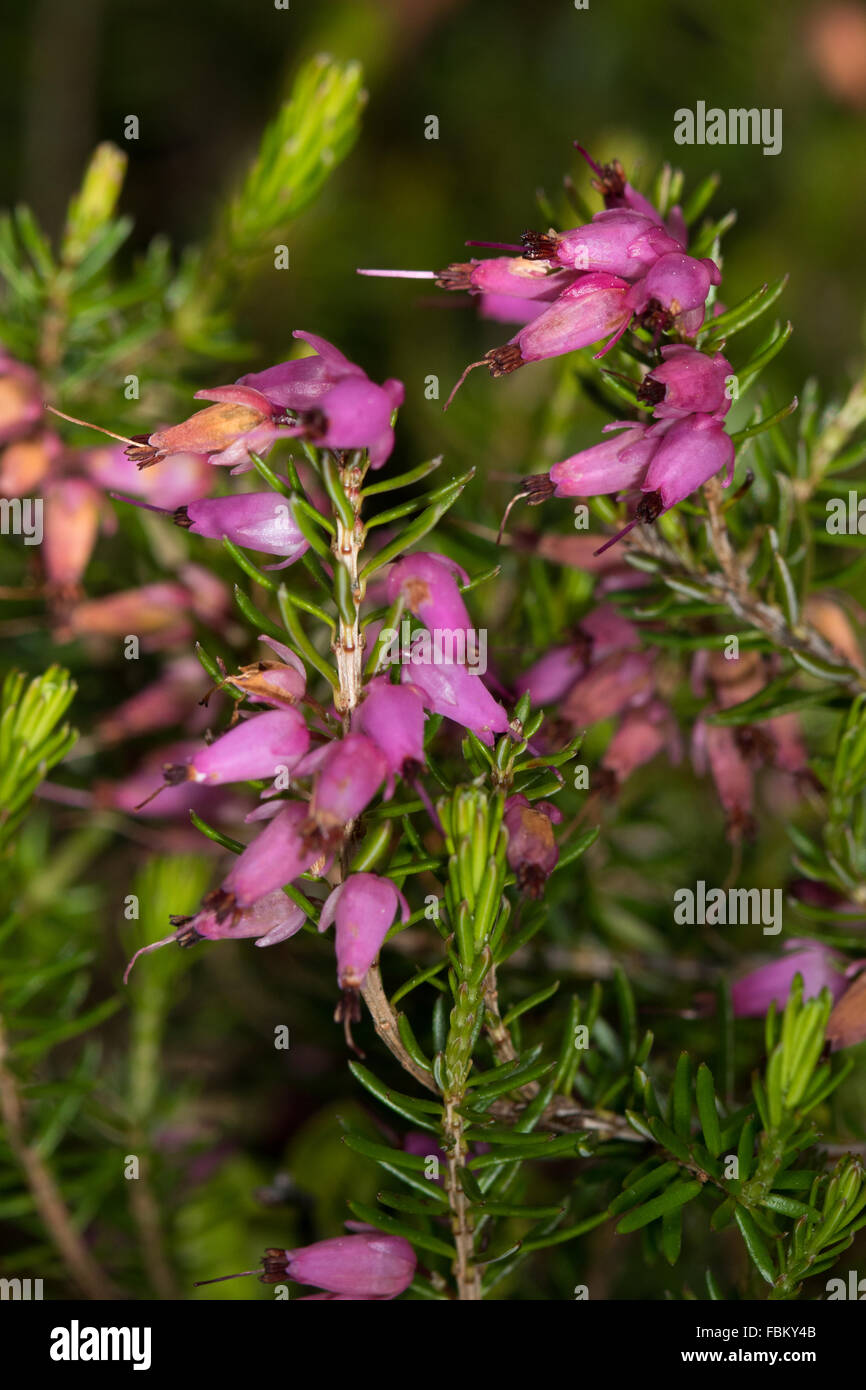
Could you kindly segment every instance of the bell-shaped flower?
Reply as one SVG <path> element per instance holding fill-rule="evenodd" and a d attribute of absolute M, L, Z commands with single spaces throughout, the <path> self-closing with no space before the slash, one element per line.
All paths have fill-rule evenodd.
<path fill-rule="evenodd" d="M 694 413 L 710 416 L 719 422 L 723 419 L 732 403 L 726 390 L 734 369 L 719 351 L 711 357 L 685 344 L 668 344 L 661 348 L 662 363 L 645 376 L 638 391 L 638 400 L 652 405 L 655 419 L 678 419 Z"/>
<path fill-rule="evenodd" d="M 426 714 L 420 693 L 411 685 L 393 685 L 387 676 L 377 678 L 368 684 L 364 700 L 356 710 L 353 721 L 361 732 L 369 736 L 385 757 L 388 767 L 390 793 L 395 775 L 410 779 L 419 775 L 425 763 L 424 740 L 424 727 Z"/>
<path fill-rule="evenodd" d="M 519 889 L 532 898 L 541 898 L 546 881 L 558 862 L 559 850 L 554 837 L 553 825 L 562 819 L 562 812 L 549 801 L 539 801 L 531 805 L 525 795 L 519 794 L 507 798 L 503 822 L 508 833 L 507 854 L 508 863 L 515 872 Z"/>
<path fill-rule="evenodd" d="M 185 762 L 166 766 L 164 774 L 168 786 L 185 781 L 202 782 L 211 785 L 275 777 L 283 770 L 290 771 L 306 753 L 309 743 L 309 732 L 302 716 L 295 708 L 269 710 L 243 720 L 206 746 Z"/>
<path fill-rule="evenodd" d="M 457 563 L 447 557 L 435 553 L 413 552 L 396 561 L 389 569 L 387 583 L 387 598 L 390 605 L 400 599 L 404 607 L 421 619 L 430 630 L 471 630 L 471 621 L 457 582 L 458 577 L 468 584 L 470 578 Z"/>
<path fill-rule="evenodd" d="M 452 662 L 419 661 L 414 656 L 409 664 L 403 667 L 402 681 L 417 687 L 426 708 L 451 720 L 475 733 L 482 742 L 492 745 L 494 734 L 504 732 L 510 727 L 507 713 L 488 691 L 480 676 L 471 672 L 465 665 Z"/>
<path fill-rule="evenodd" d="M 216 940 L 254 938 L 257 947 L 266 947 L 287 940 L 300 930 L 306 918 L 305 912 L 279 889 L 262 897 L 249 908 L 239 913 L 233 921 L 219 920 L 212 909 L 202 908 L 194 917 L 174 917 L 170 919 L 175 929 L 171 934 L 136 951 L 126 968 L 124 982 L 128 981 L 130 971 L 138 958 L 173 942 L 186 948 L 201 940 Z"/>
<path fill-rule="evenodd" d="M 392 881 L 372 873 L 361 872 L 350 875 L 332 891 L 322 908 L 318 931 L 324 932 L 332 923 L 336 922 L 336 950 L 338 983 L 343 990 L 360 990 L 370 967 L 378 956 L 382 944 L 393 923 L 399 907 L 403 923 L 409 919 L 409 907 L 405 898 Z"/>
<path fill-rule="evenodd" d="M 798 973 L 803 979 L 803 997 L 807 999 L 818 995 L 825 986 L 837 1001 L 848 985 L 843 972 L 844 958 L 818 941 L 791 939 L 783 943 L 783 952 L 778 958 L 749 972 L 732 985 L 731 995 L 734 1014 L 738 1017 L 764 1017 L 773 1002 L 780 1011 L 786 1005 L 794 978 Z"/>
<path fill-rule="evenodd" d="M 327 1239 L 293 1250 L 270 1249 L 265 1253 L 263 1283 L 280 1283 L 290 1279 L 302 1284 L 317 1287 L 344 1299 L 371 1300 L 392 1300 L 408 1288 L 414 1278 L 417 1260 L 413 1247 L 405 1238 L 366 1230 L 362 1232 Z"/>

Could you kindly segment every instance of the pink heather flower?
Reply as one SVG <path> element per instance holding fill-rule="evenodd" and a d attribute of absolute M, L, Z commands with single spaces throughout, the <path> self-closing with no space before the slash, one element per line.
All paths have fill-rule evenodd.
<path fill-rule="evenodd" d="M 562 292 L 546 310 L 517 333 L 506 345 L 489 350 L 483 358 L 465 369 L 446 403 L 447 408 L 469 371 L 478 366 L 486 365 L 494 377 L 505 375 L 530 362 L 543 360 L 576 350 L 609 338 L 603 351 L 607 351 L 625 332 L 633 312 L 627 300 L 630 287 L 627 281 L 609 274 L 591 273 L 580 277 Z"/>
<path fill-rule="evenodd" d="M 424 739 L 425 710 L 420 694 L 414 687 L 393 685 L 386 675 L 368 683 L 366 696 L 356 712 L 355 720 L 360 731 L 370 737 L 385 757 L 388 766 L 390 795 L 396 774 L 408 779 L 416 777 L 425 764 Z"/>
<path fill-rule="evenodd" d="M 538 801 L 532 806 L 523 794 L 510 796 L 506 803 L 503 822 L 508 833 L 507 856 L 509 865 L 515 871 L 519 889 L 532 898 L 541 898 L 546 881 L 558 862 L 559 852 L 553 833 L 553 824 L 562 820 L 562 813 L 549 801 Z"/>
<path fill-rule="evenodd" d="M 44 507 L 44 532 L 42 554 L 48 583 L 55 591 L 68 596 L 74 595 L 85 572 L 96 542 L 100 522 L 101 500 L 98 490 L 87 479 L 71 476 L 53 481 L 45 490 Z"/>
<path fill-rule="evenodd" d="M 309 732 L 302 716 L 293 708 L 270 710 L 243 720 L 183 763 L 167 765 L 164 770 L 165 780 L 170 786 L 185 781 L 203 782 L 212 785 L 276 777 L 281 767 L 291 770 L 306 752 L 309 744 Z"/>
<path fill-rule="evenodd" d="M 288 557 L 282 563 L 271 568 L 284 568 L 305 553 L 310 546 L 296 523 L 290 501 L 272 492 L 256 492 L 196 500 L 175 510 L 174 521 L 194 534 L 213 539 L 227 538 L 239 546 Z"/>
<path fill-rule="evenodd" d="M 388 773 L 388 762 L 374 741 L 363 733 L 351 732 L 343 738 L 329 743 L 309 754 L 294 770 L 294 775 L 300 778 L 310 772 L 315 773 L 312 796 L 309 808 L 310 833 L 312 840 L 327 844 L 341 837 L 346 827 L 359 816 L 373 798 Z"/>
<path fill-rule="evenodd" d="M 603 719 L 617 716 L 630 706 L 643 703 L 650 698 L 653 686 L 653 658 L 648 652 L 613 652 L 579 678 L 562 703 L 560 711 L 562 717 L 580 728 L 589 726 Z"/>
<path fill-rule="evenodd" d="M 644 378 L 638 392 L 638 400 L 653 406 L 655 419 L 675 419 L 695 413 L 711 416 L 714 420 L 722 421 L 732 403 L 726 392 L 726 383 L 732 374 L 731 365 L 720 352 L 711 357 L 687 345 L 669 344 L 661 348 L 662 364 L 649 372 Z"/>
<path fill-rule="evenodd" d="M 718 267 L 709 257 L 698 260 L 678 250 L 661 256 L 631 289 L 627 300 L 629 308 L 638 315 L 647 315 L 653 327 L 665 330 L 678 326 L 689 336 L 696 334 L 704 320 L 705 304 L 711 285 L 719 285 L 721 277 Z"/>
<path fill-rule="evenodd" d="M 360 1300 L 393 1300 L 406 1290 L 413 1280 L 417 1261 L 413 1248 L 404 1237 L 387 1235 L 374 1231 L 366 1231 L 320 1241 L 310 1246 L 284 1251 L 270 1249 L 266 1252 L 262 1282 L 277 1283 L 289 1278 L 299 1283 L 317 1287 L 344 1298 Z"/>
<path fill-rule="evenodd" d="M 783 944 L 783 955 L 773 961 L 750 972 L 734 984 L 731 991 L 734 1014 L 739 1017 L 763 1017 L 773 1002 L 782 1010 L 786 1004 L 795 975 L 800 974 L 803 980 L 803 998 L 815 997 L 825 987 L 829 989 L 835 1002 L 847 988 L 845 976 L 839 964 L 844 962 L 839 954 L 816 941 L 792 939 Z"/>
<path fill-rule="evenodd" d="M 541 302 L 551 302 L 575 280 L 575 274 L 566 269 L 551 272 L 546 265 L 518 257 L 499 257 L 451 265 L 437 275 L 436 283 L 442 288 L 487 296 L 516 298 Z"/>
<path fill-rule="evenodd" d="M 259 899 L 291 882 L 301 874 L 326 861 L 319 848 L 307 842 L 302 829 L 309 816 L 305 803 L 291 802 L 285 805 L 250 843 L 236 860 L 220 889 L 205 899 L 204 906 L 213 908 L 222 921 L 235 911 L 252 907 Z"/>
<path fill-rule="evenodd" d="M 231 467 L 234 472 L 244 472 L 254 467 L 249 459 L 249 451 L 261 453 L 269 449 L 277 434 L 276 422 L 282 412 L 261 393 L 241 384 L 196 391 L 194 398 L 215 402 L 180 424 L 152 433 L 143 443 L 129 445 L 125 453 L 140 468 L 150 467 L 172 455 L 186 453 L 207 455 L 209 463 Z"/>
<path fill-rule="evenodd" d="M 312 355 L 287 361 L 257 373 L 247 374 L 238 379 L 237 385 L 247 387 L 261 393 L 273 404 L 284 410 L 303 412 L 315 408 L 336 384 L 348 377 L 365 378 L 363 369 L 350 361 L 333 345 L 321 337 L 302 330 L 294 330 L 293 337 L 303 341 L 314 350 Z"/>
<path fill-rule="evenodd" d="M 380 468 L 390 455 L 395 440 L 390 417 L 403 403 L 404 387 L 397 379 L 388 379 L 380 386 L 375 385 L 364 372 L 324 339 L 297 329 L 292 336 L 302 339 L 315 348 L 317 356 L 284 363 L 265 372 L 242 377 L 240 385 L 264 394 L 275 410 L 297 412 L 298 419 L 280 430 L 280 435 L 301 436 L 322 447 L 338 450 L 367 449 L 372 469 Z"/>
<path fill-rule="evenodd" d="M 446 630 L 471 629 L 472 624 L 457 583 L 457 575 L 467 584 L 470 578 L 461 567 L 448 557 L 433 553 L 416 552 L 403 557 L 390 567 L 387 582 L 387 601 L 393 605 L 399 597 L 411 613 L 420 618 L 431 631 L 435 629 Z"/>
<path fill-rule="evenodd" d="M 641 486 L 643 492 L 653 496 L 644 498 L 641 506 L 658 514 L 676 505 L 722 469 L 726 470 L 724 485 L 729 486 L 733 473 L 735 448 L 732 439 L 711 415 L 696 414 L 674 421 L 663 437 L 649 464 Z"/>
<path fill-rule="evenodd" d="M 305 912 L 279 889 L 260 898 L 252 907 L 239 913 L 233 922 L 220 922 L 213 910 L 201 909 L 194 917 L 174 917 L 170 919 L 175 929 L 171 934 L 136 951 L 126 967 L 124 983 L 128 981 L 129 974 L 139 956 L 150 953 L 174 941 L 182 947 L 188 947 L 200 940 L 214 940 L 256 938 L 256 947 L 266 947 L 287 940 L 300 930 L 305 920 Z"/>
<path fill-rule="evenodd" d="M 163 460 L 163 466 L 157 469 L 140 471 L 121 446 L 90 449 L 82 455 L 82 461 L 90 478 L 108 492 L 130 493 L 162 509 L 170 511 L 206 495 L 213 484 L 214 477 L 205 455 L 190 453 L 172 454 Z"/>
<path fill-rule="evenodd" d="M 321 447 L 338 450 L 367 449 L 371 466 L 375 470 L 383 466 L 393 450 L 395 436 L 391 421 L 392 414 L 402 405 L 405 395 L 403 384 L 395 379 L 387 379 L 382 386 L 377 386 L 367 378 L 353 376 L 342 380 L 323 397 L 315 410 L 302 416 L 298 425 L 288 427 L 282 432 L 289 436 L 299 435 Z"/>
<path fill-rule="evenodd" d="M 201 667 L 195 656 L 181 656 L 168 663 L 160 676 L 124 701 L 100 721 L 96 729 L 97 739 L 104 744 L 125 740 L 138 735 L 172 727 L 185 719 L 202 696 L 205 678 Z"/>
<path fill-rule="evenodd" d="M 68 613 L 63 629 L 58 635 L 60 640 L 89 636 L 123 637 L 130 633 L 138 635 L 144 650 L 154 650 L 188 639 L 192 634 L 192 626 L 189 620 L 190 596 L 184 585 L 168 582 L 159 582 L 77 603 Z"/>
<path fill-rule="evenodd" d="M 681 743 L 678 730 L 667 707 L 656 699 L 642 707 L 626 712 L 602 759 L 602 767 L 614 775 L 618 784 L 622 783 L 637 769 L 650 761 L 666 748 L 671 762 L 677 763 L 681 756 Z"/>
<path fill-rule="evenodd" d="M 622 615 L 616 608 L 609 604 L 599 604 L 582 618 L 579 625 L 579 632 L 589 641 L 592 661 L 596 663 L 614 652 L 640 647 L 640 633 L 636 626 Z"/>
<path fill-rule="evenodd" d="M 578 496 L 583 497 L 624 491 L 640 486 L 650 462 L 659 446 L 663 432 L 668 426 L 649 426 L 639 423 L 628 423 L 624 425 L 605 426 L 604 431 L 609 437 L 552 466 L 549 476 L 556 497 Z M 611 430 L 623 431 L 614 435 Z"/>
<path fill-rule="evenodd" d="M 391 880 L 369 873 L 357 873 L 351 875 L 333 890 L 323 905 L 318 928 L 321 933 L 336 921 L 336 950 L 338 983 L 343 990 L 357 990 L 361 988 L 367 972 L 378 956 L 382 944 L 399 908 L 403 922 L 407 922 L 410 912 L 407 901 Z"/>
<path fill-rule="evenodd" d="M 16 360 L 0 347 L 0 445 L 28 433 L 41 418 L 43 412 L 41 387 L 38 375 L 34 369 Z"/>
<path fill-rule="evenodd" d="M 564 267 L 578 271 L 608 273 L 631 281 L 641 276 L 664 254 L 681 251 L 681 245 L 648 215 L 627 209 L 612 209 L 596 214 L 590 223 L 560 234 L 525 233 L 521 239 L 526 248 L 525 255 L 535 260 L 552 260 Z"/>
<path fill-rule="evenodd" d="M 505 732 L 509 726 L 507 711 L 492 697 L 479 675 L 473 675 L 463 664 L 442 662 L 422 662 L 413 655 L 411 662 L 402 668 L 403 683 L 415 685 L 420 693 L 425 707 L 434 713 L 440 714 L 471 730 L 487 745 L 493 744 L 493 734 Z"/>
<path fill-rule="evenodd" d="M 549 475 L 556 497 L 591 496 L 622 491 L 638 486 L 656 444 L 654 438 L 646 439 L 650 426 L 634 423 L 625 427 L 623 433 L 613 435 L 553 465 Z"/>
<path fill-rule="evenodd" d="M 586 655 L 586 643 L 553 648 L 537 661 L 515 681 L 515 691 L 519 697 L 528 692 L 533 706 L 555 703 L 573 686 L 580 675 L 584 674 L 587 668 Z"/>
<path fill-rule="evenodd" d="M 289 648 L 274 639 L 261 635 L 258 640 L 270 647 L 280 660 L 261 660 L 242 667 L 238 673 L 225 676 L 223 684 L 242 692 L 247 700 L 255 704 L 263 704 L 279 708 L 291 707 L 304 697 L 306 685 L 306 673 L 302 662 Z"/>
<path fill-rule="evenodd" d="M 699 774 L 709 768 L 728 822 L 728 838 L 733 842 L 753 832 L 753 775 L 747 760 L 742 754 L 734 728 L 709 724 L 699 718 L 693 727 L 692 760 Z"/>

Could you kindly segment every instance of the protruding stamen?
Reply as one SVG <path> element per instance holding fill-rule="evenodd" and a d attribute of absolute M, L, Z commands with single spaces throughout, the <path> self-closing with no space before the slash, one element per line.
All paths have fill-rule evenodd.
<path fill-rule="evenodd" d="M 67 414 L 44 401 L 44 408 L 71 423 L 100 432 L 125 444 L 135 446 L 136 441 L 105 428 Z"/>
<path fill-rule="evenodd" d="M 359 268 L 355 271 L 360 275 L 371 277 L 417 279 L 436 279 L 436 271 L 387 269 Z"/>

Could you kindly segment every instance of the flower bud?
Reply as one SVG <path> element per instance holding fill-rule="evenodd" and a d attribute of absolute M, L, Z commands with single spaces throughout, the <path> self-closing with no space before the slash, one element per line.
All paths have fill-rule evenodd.
<path fill-rule="evenodd" d="M 731 994 L 734 1014 L 738 1017 L 763 1017 L 774 1001 L 780 1010 L 785 1007 L 795 975 L 800 974 L 803 980 L 803 998 L 807 999 L 818 995 L 825 986 L 829 989 L 835 1001 L 846 991 L 846 980 L 839 966 L 843 959 L 838 953 L 817 942 L 791 939 L 783 943 L 783 953 L 779 958 L 750 972 L 733 984 Z"/>
<path fill-rule="evenodd" d="M 365 1231 L 320 1241 L 306 1247 L 283 1251 L 271 1249 L 266 1252 L 262 1282 L 279 1283 L 288 1278 L 302 1284 L 311 1285 L 350 1299 L 394 1299 L 411 1285 L 417 1263 L 414 1250 L 406 1239 L 373 1231 Z"/>
<path fill-rule="evenodd" d="M 397 775 L 407 778 L 415 777 L 425 764 L 424 739 L 425 710 L 420 694 L 414 687 L 393 685 L 386 676 L 375 680 L 367 686 L 367 693 L 355 716 L 360 731 L 368 735 L 383 754 L 387 762 L 390 782 Z"/>
<path fill-rule="evenodd" d="M 541 898 L 546 881 L 558 862 L 559 852 L 553 833 L 553 824 L 561 821 L 562 813 L 551 802 L 539 801 L 532 806 L 524 795 L 514 795 L 506 803 L 503 822 L 508 833 L 507 855 L 508 863 L 516 873 L 518 887 L 531 898 Z"/>
<path fill-rule="evenodd" d="M 164 770 L 166 782 L 171 786 L 189 780 L 214 785 L 265 778 L 273 779 L 283 765 L 290 770 L 308 750 L 309 732 L 302 716 L 293 708 L 269 711 L 244 719 L 182 764 L 167 765 Z"/>
<path fill-rule="evenodd" d="M 204 905 L 213 908 L 222 922 L 239 909 L 249 908 L 262 897 L 291 882 L 301 874 L 320 864 L 324 867 L 325 858 L 318 847 L 309 845 L 301 829 L 307 818 L 307 806 L 300 802 L 288 802 L 250 843 L 237 859 L 219 890 L 205 899 Z"/>
<path fill-rule="evenodd" d="M 389 879 L 363 872 L 351 875 L 333 890 L 322 907 L 318 931 L 324 931 L 336 921 L 336 950 L 338 983 L 343 990 L 358 990 L 362 985 L 368 970 L 378 956 L 382 944 L 399 908 L 404 924 L 409 918 L 409 906 L 404 896 Z"/>
<path fill-rule="evenodd" d="M 226 537 L 237 545 L 288 557 L 282 564 L 272 568 L 282 568 L 296 560 L 310 547 L 298 526 L 289 501 L 272 492 L 237 493 L 232 496 L 195 500 L 175 510 L 174 521 L 197 535 L 214 539 Z"/>
<path fill-rule="evenodd" d="M 463 664 L 443 662 L 423 662 L 413 657 L 409 665 L 403 666 L 402 679 L 404 683 L 414 685 L 420 692 L 425 707 L 434 713 L 440 714 L 471 730 L 487 745 L 493 744 L 493 734 L 505 732 L 509 728 L 508 714 L 488 691 L 480 676 L 472 674 Z"/>
<path fill-rule="evenodd" d="M 712 357 L 685 344 L 669 344 L 661 348 L 662 364 L 649 372 L 644 378 L 638 391 L 638 400 L 653 406 L 653 413 L 656 419 L 680 418 L 695 413 L 709 416 L 719 421 L 725 416 L 732 402 L 726 393 L 726 384 L 732 373 L 732 366 L 719 351 Z"/>
<path fill-rule="evenodd" d="M 433 553 L 416 552 L 403 557 L 390 567 L 387 582 L 387 598 L 389 604 L 394 604 L 399 597 L 408 610 L 423 621 L 429 630 L 444 630 L 471 629 L 472 624 L 455 577 L 459 576 L 467 584 L 470 578 L 461 567 L 447 557 Z"/>

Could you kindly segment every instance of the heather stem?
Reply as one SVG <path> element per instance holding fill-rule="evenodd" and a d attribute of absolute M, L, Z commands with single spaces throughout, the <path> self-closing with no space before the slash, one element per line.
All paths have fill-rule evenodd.
<path fill-rule="evenodd" d="M 350 715 L 359 702 L 362 688 L 364 639 L 360 619 L 360 611 L 365 587 L 359 577 L 359 557 L 364 544 L 365 532 L 361 517 L 361 490 L 364 470 L 354 462 L 340 470 L 340 481 L 351 511 L 351 522 L 340 514 L 340 508 L 335 508 L 336 535 L 332 547 L 335 558 L 348 574 L 348 605 L 338 603 L 338 626 L 333 645 L 336 659 L 339 689 L 335 696 L 335 703 L 343 717 L 344 729 L 348 730 Z"/>

